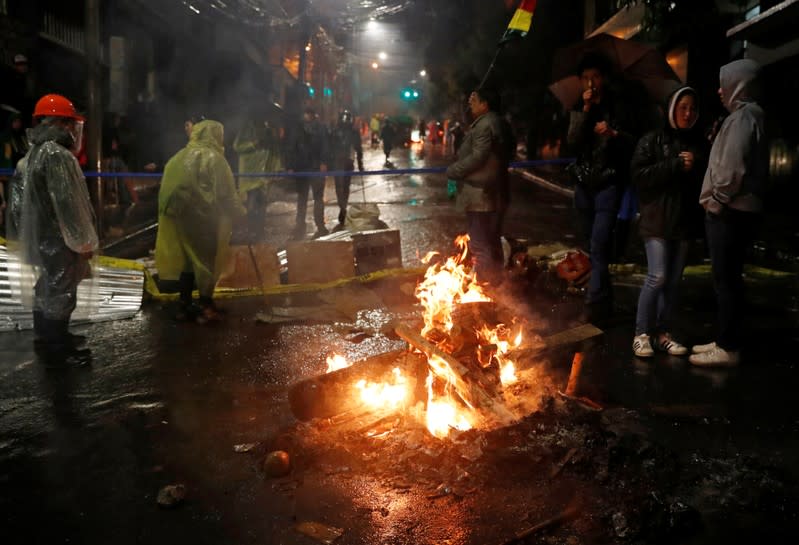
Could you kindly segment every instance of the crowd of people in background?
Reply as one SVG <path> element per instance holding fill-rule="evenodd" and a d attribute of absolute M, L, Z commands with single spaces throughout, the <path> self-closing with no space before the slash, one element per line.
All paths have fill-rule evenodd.
<path fill-rule="evenodd" d="M 649 267 L 639 298 L 632 349 L 637 357 L 648 358 L 658 351 L 677 356 L 688 355 L 695 365 L 737 365 L 743 314 L 742 277 L 745 250 L 759 219 L 768 163 L 762 108 L 756 103 L 758 65 L 750 60 L 735 61 L 721 68 L 719 96 L 729 115 L 710 140 L 699 126 L 699 92 L 685 84 L 674 91 L 662 109 L 663 126 L 648 131 L 640 122 L 642 116 L 614 92 L 611 67 L 603 56 L 588 53 L 577 68 L 583 91 L 577 108 L 569 113 L 565 144 L 576 160 L 567 170 L 574 185 L 574 204 L 585 238 L 592 270 L 586 293 L 586 320 L 601 321 L 613 310 L 613 293 L 609 270 L 618 236 L 635 216 Z M 187 116 L 184 126 L 187 143 L 168 160 L 147 126 L 130 127 L 124 117 L 114 113 L 104 122 L 103 169 L 112 172 L 163 172 L 158 191 L 158 236 L 155 255 L 162 282 L 172 283 L 180 296 L 182 314 L 202 322 L 217 320 L 222 315 L 211 299 L 236 218 L 247 217 L 250 240 L 263 240 L 270 181 L 263 173 L 282 172 L 291 177 L 297 192 L 296 217 L 292 240 L 305 240 L 308 199 L 313 198 L 314 239 L 329 234 L 324 217 L 324 173 L 333 169 L 339 213 L 334 231 L 345 227 L 353 170 L 364 171 L 362 137 L 368 137 L 373 150 L 382 145 L 386 168 L 392 168 L 391 150 L 414 140 L 439 145 L 455 158 L 446 174 L 457 186 L 456 207 L 465 213 L 474 268 L 485 281 L 497 282 L 502 269 L 501 230 L 509 200 L 508 166 L 516 152 L 516 137 L 510 120 L 501 114 L 499 92 L 481 86 L 468 99 L 468 129 L 465 120 L 429 121 L 375 114 L 370 119 L 357 119 L 346 109 L 327 127 L 311 107 L 305 108 L 299 121 L 252 116 L 236 134 L 232 148 L 238 158 L 238 181 L 225 154 L 224 126 L 201 115 Z M 90 202 L 80 172 L 85 145 L 81 117 L 67 98 L 49 94 L 32 104 L 26 57 L 17 55 L 14 83 L 4 87 L 8 124 L 0 139 L 0 167 L 14 169 L 19 186 L 38 192 L 22 214 L 34 223 L 17 218 L 18 235 L 28 236 L 28 260 L 41 270 L 35 289 L 34 323 L 37 335 L 52 354 L 74 344 L 66 328 L 84 263 L 98 247 Z M 689 349 L 672 336 L 673 315 L 690 243 L 705 234 L 717 296 L 719 331 L 715 341 Z M 112 178 L 116 203 L 127 209 L 137 202 L 137 187 Z M 83 189 L 59 202 L 45 203 L 40 196 L 54 183 L 60 190 L 78 184 Z M 549 138 L 537 152 L 553 158 L 563 153 L 561 138 Z M 145 101 L 133 116 L 141 122 L 159 114 Z M 42 159 L 48 150 L 61 159 L 56 166 Z M 26 134 L 26 118 L 35 119 L 39 125 Z M 195 284 L 201 295 L 197 306 L 190 297 Z M 62 225 L 66 218 L 75 223 L 75 228 Z M 79 357 L 80 351 L 69 349 L 66 354 Z"/>

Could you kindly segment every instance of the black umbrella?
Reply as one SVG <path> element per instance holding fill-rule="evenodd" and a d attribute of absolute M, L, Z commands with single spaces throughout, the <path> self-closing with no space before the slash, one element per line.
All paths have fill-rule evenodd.
<path fill-rule="evenodd" d="M 662 101 L 679 86 L 680 80 L 662 54 L 656 49 L 642 43 L 621 39 L 608 34 L 600 34 L 559 50 L 554 54 L 552 84 L 548 87 L 566 109 L 571 109 L 578 103 L 583 91 L 579 76 L 577 72 L 580 63 L 587 53 L 598 53 L 606 58 L 614 72 L 625 79 L 638 81 L 644 86 L 654 100 Z"/>

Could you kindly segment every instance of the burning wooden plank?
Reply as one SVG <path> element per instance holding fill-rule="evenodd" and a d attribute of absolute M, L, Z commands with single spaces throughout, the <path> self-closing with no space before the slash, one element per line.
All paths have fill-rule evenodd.
<path fill-rule="evenodd" d="M 354 385 L 360 380 L 381 381 L 390 375 L 396 366 L 415 383 L 410 385 L 411 397 L 409 404 L 426 398 L 423 379 L 429 367 L 427 361 L 428 354 L 437 355 L 452 368 L 460 379 L 458 393 L 463 396 L 465 401 L 477 407 L 482 407 L 481 398 L 486 397 L 492 401 L 491 405 L 497 404 L 485 389 L 476 398 L 469 383 L 471 370 L 454 358 L 440 350 L 406 326 L 398 326 L 397 333 L 410 343 L 409 338 L 415 338 L 414 345 L 419 344 L 424 356 L 409 353 L 402 349 L 378 355 L 358 361 L 343 369 L 302 380 L 289 387 L 289 403 L 294 416 L 302 421 L 314 418 L 327 418 L 348 413 L 367 414 L 370 410 L 354 390 Z M 535 347 L 517 350 L 511 353 L 520 368 L 529 366 L 536 356 L 548 350 L 583 341 L 602 333 L 597 327 L 587 324 L 542 339 Z M 500 421 L 508 420 L 509 413 L 503 411 L 505 418 Z M 423 350 L 426 345 L 430 350 Z M 406 331 L 411 334 L 403 336 Z"/>
<path fill-rule="evenodd" d="M 428 357 L 431 371 L 444 380 L 449 381 L 463 400 L 472 407 L 481 409 L 496 419 L 499 424 L 507 425 L 514 421 L 515 417 L 501 402 L 493 397 L 477 382 L 468 380 L 469 369 L 450 355 L 441 350 L 405 325 L 398 325 L 395 329 L 396 333 L 410 344 L 424 353 Z M 435 359 L 445 363 L 445 366 L 437 365 Z"/>
<path fill-rule="evenodd" d="M 291 410 L 295 417 L 301 420 L 309 420 L 313 418 L 326 418 L 365 407 L 364 401 L 354 387 L 360 381 L 382 382 L 391 376 L 394 368 L 398 368 L 408 380 L 409 395 L 413 398 L 416 385 L 415 381 L 421 370 L 426 369 L 425 359 L 404 350 L 396 350 L 381 354 L 356 362 L 345 368 L 299 381 L 289 388 L 288 397 Z"/>
<path fill-rule="evenodd" d="M 521 348 L 512 351 L 507 355 L 515 361 L 530 364 L 534 362 L 534 358 L 547 351 L 566 346 L 580 343 L 592 338 L 604 334 L 602 330 L 591 324 L 583 324 L 583 325 L 570 329 L 562 331 L 541 339 L 541 342 L 531 347 Z"/>

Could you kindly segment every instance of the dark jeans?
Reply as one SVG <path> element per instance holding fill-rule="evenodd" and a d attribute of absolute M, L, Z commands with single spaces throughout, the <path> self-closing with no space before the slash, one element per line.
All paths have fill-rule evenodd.
<path fill-rule="evenodd" d="M 336 193 L 337 199 L 337 203 L 340 209 L 338 217 L 338 221 L 341 225 L 345 222 L 350 193 L 351 181 L 351 176 L 334 176 Z M 352 161 L 344 162 L 334 163 L 336 170 L 352 171 L 354 168 L 354 164 Z"/>
<path fill-rule="evenodd" d="M 494 282 L 502 269 L 502 251 L 497 212 L 467 212 L 467 232 L 470 238 L 469 249 L 473 262 L 473 267 L 477 275 L 478 280 L 483 281 Z"/>
<path fill-rule="evenodd" d="M 613 234 L 622 190 L 617 186 L 613 185 L 596 192 L 587 191 L 582 185 L 578 185 L 575 190 L 574 202 L 579 215 L 582 230 L 588 246 L 591 264 L 591 276 L 589 282 L 586 302 L 590 304 L 610 301 L 612 294 L 612 289 L 609 272 L 609 265 L 611 261 L 613 241 Z"/>
<path fill-rule="evenodd" d="M 746 251 L 753 237 L 753 233 L 758 223 L 759 215 L 726 208 L 721 215 L 707 213 L 705 220 L 706 235 L 711 259 L 713 279 L 717 298 L 718 312 L 718 330 L 716 340 L 717 345 L 726 350 L 734 351 L 739 349 L 741 345 L 742 321 L 744 310 L 744 282 L 742 277 Z"/>
<path fill-rule="evenodd" d="M 266 193 L 263 188 L 257 188 L 247 193 L 247 200 L 246 205 L 247 209 L 248 239 L 251 243 L 255 243 L 262 242 L 265 238 Z"/>
<path fill-rule="evenodd" d="M 679 240 L 666 240 L 658 238 L 646 238 L 645 243 L 648 269 L 646 278 L 639 294 L 635 331 L 635 335 L 665 333 L 670 332 L 670 319 L 678 297 L 678 288 L 686 262 L 688 247 L 688 242 Z"/>
<path fill-rule="evenodd" d="M 298 195 L 297 200 L 296 227 L 304 229 L 306 217 L 309 187 L 312 191 L 314 202 L 314 206 L 313 210 L 314 220 L 317 229 L 323 228 L 325 224 L 324 217 L 324 192 L 325 178 L 320 176 L 311 178 L 296 178 Z"/>

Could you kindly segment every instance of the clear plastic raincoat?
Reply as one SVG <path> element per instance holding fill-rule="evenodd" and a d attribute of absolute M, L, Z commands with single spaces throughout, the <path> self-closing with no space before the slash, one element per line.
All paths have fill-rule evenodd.
<path fill-rule="evenodd" d="M 224 156 L 223 139 L 223 124 L 208 119 L 194 126 L 188 145 L 171 158 L 166 165 L 159 195 L 159 223 L 155 256 L 160 280 L 177 281 L 182 272 L 194 273 L 200 296 L 211 297 L 216 283 L 225 264 L 231 236 L 233 217 L 246 215 L 246 210 L 237 195 L 232 172 Z"/>
<path fill-rule="evenodd" d="M 64 128 L 46 120 L 28 132 L 30 148 L 25 158 L 19 162 L 10 197 L 9 237 L 18 237 L 18 244 L 11 243 L 9 248 L 19 254 L 22 269 L 14 275 L 19 281 L 20 294 L 23 304 L 43 313 L 45 318 L 53 320 L 68 320 L 76 305 L 78 284 L 90 274 L 89 257 L 98 247 L 98 238 L 94 225 L 94 216 L 85 179 L 76 158 L 70 150 L 74 143 L 74 136 Z"/>
<path fill-rule="evenodd" d="M 249 121 L 237 136 L 233 144 L 234 150 L 239 156 L 239 173 L 277 172 L 283 169 L 280 153 L 280 142 L 275 130 L 270 127 L 257 125 L 255 121 Z M 239 193 L 242 198 L 246 198 L 246 194 L 252 190 L 265 188 L 270 179 L 262 177 L 240 177 L 239 182 Z"/>

